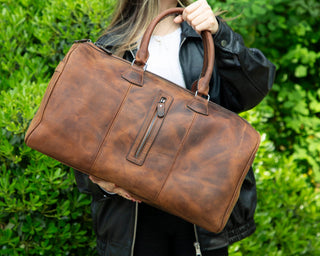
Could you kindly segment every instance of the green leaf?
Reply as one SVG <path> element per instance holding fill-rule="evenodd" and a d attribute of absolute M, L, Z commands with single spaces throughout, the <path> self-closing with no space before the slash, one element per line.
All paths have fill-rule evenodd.
<path fill-rule="evenodd" d="M 296 67 L 295 72 L 295 76 L 299 78 L 302 78 L 307 76 L 308 67 L 303 65 L 300 65 Z"/>

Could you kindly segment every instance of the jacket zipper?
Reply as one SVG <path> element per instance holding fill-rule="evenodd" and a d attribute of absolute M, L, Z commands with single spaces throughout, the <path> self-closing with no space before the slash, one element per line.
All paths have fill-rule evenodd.
<path fill-rule="evenodd" d="M 134 225 L 133 240 L 131 248 L 131 256 L 134 256 L 134 249 L 136 237 L 137 230 L 138 214 L 138 202 L 136 202 L 135 209 L 135 216 Z M 199 240 L 197 231 L 196 226 L 194 223 L 194 230 L 196 241 L 195 243 L 194 241 L 195 252 L 196 250 L 196 256 L 202 256 Z"/>
<path fill-rule="evenodd" d="M 181 41 L 180 45 L 179 46 L 179 52 L 181 48 L 186 39 L 186 37 L 184 37 Z"/>
<path fill-rule="evenodd" d="M 146 131 L 143 138 L 140 143 L 138 148 L 135 153 L 135 157 L 138 158 L 145 145 L 149 138 L 154 126 L 155 125 L 157 120 L 164 117 L 165 113 L 165 105 L 166 99 L 165 97 L 161 97 L 161 98 L 157 104 L 157 106 L 153 117 L 151 122 Z"/>
<path fill-rule="evenodd" d="M 196 251 L 196 256 L 202 256 L 201 251 L 199 240 L 197 231 L 196 226 L 194 223 L 194 230 L 195 234 L 196 242 L 194 242 L 194 246 Z"/>
<path fill-rule="evenodd" d="M 135 57 L 135 56 L 132 50 L 130 49 L 132 48 L 129 49 L 131 54 L 133 58 L 134 61 Z"/>
<path fill-rule="evenodd" d="M 185 35 L 181 41 L 180 45 L 179 46 L 179 63 L 181 70 L 184 81 L 185 81 L 185 75 L 183 69 L 181 65 L 180 55 L 180 51 L 182 46 L 186 40 L 186 39 Z"/>
<path fill-rule="evenodd" d="M 134 256 L 134 249 L 136 237 L 137 228 L 138 216 L 138 202 L 134 203 L 136 204 L 135 207 L 135 216 L 134 225 L 133 240 L 131 250 L 131 254 L 129 255 Z"/>

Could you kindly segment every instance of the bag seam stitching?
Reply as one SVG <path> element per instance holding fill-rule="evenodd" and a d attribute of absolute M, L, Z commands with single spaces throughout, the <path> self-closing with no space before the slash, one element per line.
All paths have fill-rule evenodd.
<path fill-rule="evenodd" d="M 169 177 L 170 175 L 171 177 L 172 170 L 180 153 L 185 142 L 188 137 L 192 127 L 198 114 L 194 112 L 194 117 L 193 115 L 192 121 L 180 145 L 173 162 L 171 166 L 170 170 L 167 175 L 167 176 L 164 181 L 159 191 L 155 197 L 154 200 L 158 200 L 158 198 L 160 195 L 165 185 L 166 184 Z"/>

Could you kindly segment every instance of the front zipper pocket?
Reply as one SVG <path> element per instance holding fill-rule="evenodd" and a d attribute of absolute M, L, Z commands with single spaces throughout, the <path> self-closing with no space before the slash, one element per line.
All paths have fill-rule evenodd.
<path fill-rule="evenodd" d="M 149 151 L 156 137 L 159 132 L 167 113 L 170 106 L 172 102 L 172 97 L 165 93 L 160 90 L 155 97 L 148 112 L 146 117 L 130 150 L 127 156 L 127 160 L 128 160 L 136 164 L 141 166 L 144 162 Z"/>

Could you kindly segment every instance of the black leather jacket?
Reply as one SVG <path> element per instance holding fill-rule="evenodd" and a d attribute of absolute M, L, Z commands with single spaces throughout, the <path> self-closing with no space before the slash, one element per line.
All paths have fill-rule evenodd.
<path fill-rule="evenodd" d="M 275 74 L 275 68 L 258 49 L 249 49 L 245 47 L 241 36 L 234 32 L 223 22 L 219 20 L 219 30 L 214 36 L 216 55 L 215 66 L 210 86 L 210 92 L 211 100 L 235 112 L 245 111 L 257 105 L 266 95 L 272 86 Z M 88 179 L 87 175 L 75 171 L 76 181 L 81 192 L 90 193 L 92 197 L 92 212 L 94 229 L 97 236 L 97 247 L 99 254 L 109 256 L 131 256 L 133 252 L 138 212 L 138 204 L 114 195 L 106 193 Z M 201 246 L 201 250 L 205 251 L 227 246 L 248 236 L 256 230 L 253 218 L 256 206 L 256 182 L 251 168 L 244 181 L 238 201 L 224 230 L 217 235 L 196 226 L 196 232 Z M 201 72 L 203 60 L 203 50 L 201 38 L 192 28 L 185 23 L 181 23 L 182 30 L 180 52 L 180 61 L 186 85 L 189 89 Z M 124 57 L 132 62 L 134 53 L 126 52 Z M 108 36 L 102 36 L 96 43 L 104 44 Z"/>

